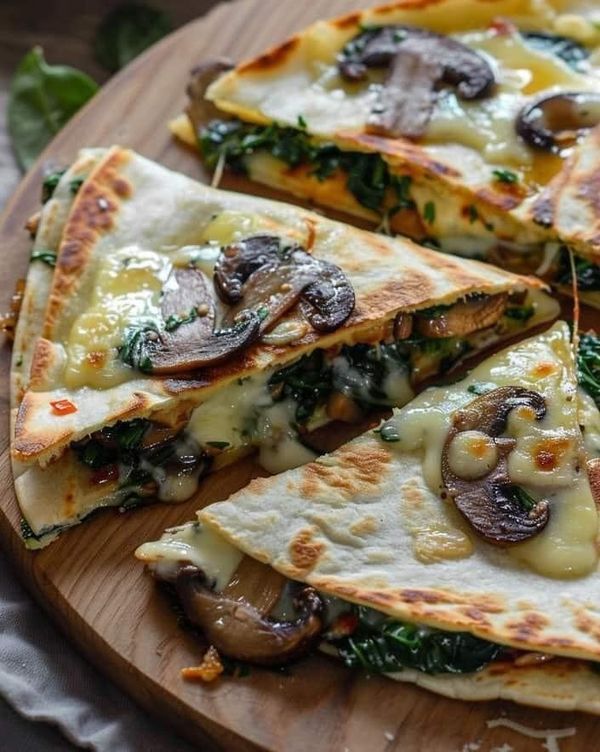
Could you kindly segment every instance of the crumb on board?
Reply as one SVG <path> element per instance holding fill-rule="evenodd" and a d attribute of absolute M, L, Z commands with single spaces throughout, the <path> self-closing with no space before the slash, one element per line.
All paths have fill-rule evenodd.
<path fill-rule="evenodd" d="M 224 668 L 219 656 L 218 652 L 214 646 L 210 646 L 204 655 L 201 663 L 197 666 L 188 667 L 181 669 L 181 676 L 187 680 L 199 680 L 205 682 L 209 682 L 213 681 L 223 673 Z"/>

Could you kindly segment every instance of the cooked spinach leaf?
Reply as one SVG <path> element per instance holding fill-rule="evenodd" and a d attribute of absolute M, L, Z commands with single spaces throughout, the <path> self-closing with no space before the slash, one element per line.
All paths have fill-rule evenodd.
<path fill-rule="evenodd" d="M 580 386 L 593 398 L 599 409 L 600 407 L 600 337 L 594 333 L 580 334 L 577 358 L 578 378 Z"/>
<path fill-rule="evenodd" d="M 126 364 L 144 373 L 150 373 L 152 370 L 152 363 L 147 354 L 145 345 L 148 332 L 159 332 L 156 324 L 149 322 L 141 325 L 129 327 L 125 332 L 124 337 L 124 344 L 118 348 L 119 358 Z"/>
<path fill-rule="evenodd" d="M 546 32 L 535 31 L 533 32 L 521 32 L 521 36 L 528 45 L 543 52 L 548 52 L 558 57 L 576 70 L 580 70 L 584 61 L 589 57 L 589 52 L 585 47 L 575 40 L 571 38 Z"/>
<path fill-rule="evenodd" d="M 46 250 L 39 250 L 37 251 L 33 251 L 30 258 L 30 261 L 40 261 L 46 264 L 51 267 L 56 267 L 57 254 L 54 252 Z"/>
<path fill-rule="evenodd" d="M 19 164 L 25 169 L 29 168 L 39 154 L 51 139 L 66 123 L 97 91 L 98 85 L 86 74 L 71 67 L 60 65 L 48 65 L 44 59 L 42 48 L 34 47 L 20 62 L 11 83 L 8 106 L 8 125 L 12 144 Z"/>
<path fill-rule="evenodd" d="M 144 4 L 134 3 L 125 3 L 114 8 L 103 20 L 98 28 L 94 41 L 94 53 L 97 60 L 102 66 L 112 73 L 118 71 L 147 48 L 169 33 L 172 28 L 171 22 L 164 12 Z"/>
<path fill-rule="evenodd" d="M 284 128 L 272 124 L 267 126 L 249 125 L 235 119 L 227 121 L 213 120 L 199 132 L 199 145 L 208 167 L 214 169 L 222 157 L 231 169 L 242 174 L 246 173 L 245 157 L 260 150 L 268 152 L 291 167 L 305 165 L 310 168 L 310 174 L 322 181 L 339 169 L 345 174 L 347 187 L 359 203 L 375 212 L 382 213 L 388 189 L 392 189 L 397 201 L 389 213 L 393 213 L 401 208 L 414 208 L 414 203 L 409 194 L 411 180 L 409 176 L 394 176 L 390 174 L 387 164 L 378 154 L 341 151 L 335 144 L 315 143 L 306 131 L 293 128 Z"/>
<path fill-rule="evenodd" d="M 361 607 L 354 607 L 354 612 L 358 618 L 358 627 L 351 635 L 332 642 L 348 667 L 363 669 L 371 673 L 397 672 L 405 668 L 417 669 L 428 674 L 459 673 L 472 673 L 483 669 L 488 663 L 501 656 L 504 648 L 499 645 L 476 637 L 466 632 L 448 632 L 398 621 L 390 618 L 378 619 L 375 611 Z"/>
<path fill-rule="evenodd" d="M 150 425 L 150 421 L 143 419 L 135 419 L 131 421 L 122 421 L 110 427 L 105 428 L 97 432 L 87 439 L 79 442 L 75 442 L 71 445 L 80 462 L 93 469 L 97 469 L 111 463 L 119 461 L 125 453 L 135 451 L 140 447 L 143 438 Z"/>
<path fill-rule="evenodd" d="M 47 201 L 52 197 L 61 178 L 66 171 L 67 170 L 58 170 L 48 173 L 44 178 L 42 184 L 42 196 L 41 200 L 44 205 Z"/>
<path fill-rule="evenodd" d="M 533 305 L 509 305 L 504 312 L 504 316 L 512 320 L 524 322 L 530 319 L 534 314 L 535 310 Z"/>
<path fill-rule="evenodd" d="M 273 374 L 269 380 L 268 387 L 273 398 L 277 401 L 292 398 L 296 403 L 295 420 L 302 425 L 309 420 L 318 406 L 328 398 L 332 391 L 332 376 L 331 367 L 326 364 L 323 352 L 319 349 L 309 354 L 304 356 L 294 363 L 281 369 Z"/>
<path fill-rule="evenodd" d="M 518 182 L 519 178 L 518 174 L 510 170 L 506 169 L 494 169 L 492 172 L 494 179 L 499 182 L 509 184 L 514 184 Z"/>
<path fill-rule="evenodd" d="M 579 256 L 575 255 L 574 258 L 578 290 L 585 291 L 600 291 L 600 265 L 592 262 Z M 557 284 L 566 285 L 572 285 L 572 272 L 568 249 L 562 248 L 560 252 L 557 275 L 555 280 Z"/>

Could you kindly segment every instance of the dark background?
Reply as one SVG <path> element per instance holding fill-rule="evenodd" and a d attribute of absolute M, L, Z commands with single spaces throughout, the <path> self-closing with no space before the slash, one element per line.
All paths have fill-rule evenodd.
<path fill-rule="evenodd" d="M 100 84 L 108 80 L 109 74 L 98 65 L 93 57 L 92 42 L 96 28 L 104 16 L 115 6 L 122 4 L 122 0 L 0 0 L 0 211 L 18 182 L 21 174 L 12 153 L 6 127 L 6 109 L 10 80 L 19 61 L 33 46 L 38 45 L 43 47 L 47 61 L 51 64 L 68 64 L 86 72 Z M 220 0 L 150 0 L 147 4 L 165 11 L 171 20 L 174 29 L 205 13 Z"/>

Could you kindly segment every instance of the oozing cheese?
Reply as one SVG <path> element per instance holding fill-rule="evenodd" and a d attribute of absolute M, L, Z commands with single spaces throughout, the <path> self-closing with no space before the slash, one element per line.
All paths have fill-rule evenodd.
<path fill-rule="evenodd" d="M 202 526 L 197 521 L 165 530 L 159 540 L 146 543 L 137 548 L 135 554 L 137 558 L 150 565 L 160 578 L 169 581 L 175 576 L 182 563 L 194 565 L 203 571 L 209 581 L 213 582 L 216 590 L 222 590 L 229 582 L 243 557 L 242 552 L 212 530 Z"/>
<path fill-rule="evenodd" d="M 98 266 L 87 309 L 74 322 L 65 345 L 67 360 L 64 376 L 66 387 L 73 389 L 86 385 L 98 388 L 107 388 L 131 378 L 132 370 L 116 357 L 116 348 L 123 343 L 123 335 L 128 326 L 160 321 L 160 295 L 173 267 L 168 257 L 136 246 L 124 248 L 104 257 Z"/>
<path fill-rule="evenodd" d="M 536 499 L 546 498 L 550 505 L 550 519 L 547 527 L 529 541 L 507 548 L 510 555 L 540 573 L 554 578 L 579 577 L 593 570 L 598 560 L 596 545 L 598 529 L 598 516 L 585 470 L 573 360 L 567 326 L 560 323 L 544 335 L 487 360 L 471 372 L 467 378 L 451 386 L 426 390 L 391 419 L 400 441 L 388 445 L 399 452 L 421 450 L 423 454 L 423 473 L 429 489 L 442 494 L 441 455 L 454 413 L 478 397 L 473 391 L 488 391 L 497 387 L 515 385 L 538 391 L 546 401 L 546 414 L 539 422 L 528 407 L 511 410 L 505 435 L 516 440 L 516 445 L 509 455 L 508 468 L 511 481 L 526 490 Z M 491 456 L 489 448 L 481 443 L 481 437 L 466 436 L 455 445 L 449 459 L 455 470 L 467 468 L 473 477 L 483 472 Z M 463 529 L 469 533 L 469 526 L 463 521 Z"/>

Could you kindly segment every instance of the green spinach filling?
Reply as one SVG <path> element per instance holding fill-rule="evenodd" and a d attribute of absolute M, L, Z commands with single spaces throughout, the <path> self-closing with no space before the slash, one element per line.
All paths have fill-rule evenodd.
<path fill-rule="evenodd" d="M 600 410 L 600 337 L 594 333 L 580 334 L 577 360 L 578 378 L 580 386 L 590 395 Z"/>
<path fill-rule="evenodd" d="M 574 255 L 574 263 L 577 286 L 580 291 L 589 292 L 600 291 L 600 265 L 592 262 L 580 256 Z M 573 280 L 572 268 L 568 248 L 561 248 L 558 263 L 558 269 L 555 278 L 556 283 L 562 285 L 571 285 Z"/>
<path fill-rule="evenodd" d="M 464 632 L 451 632 L 408 623 L 389 618 L 381 618 L 381 614 L 368 608 L 353 606 L 351 614 L 358 621 L 352 633 L 339 639 L 329 639 L 330 643 L 336 648 L 340 657 L 348 667 L 363 669 L 372 674 L 397 672 L 406 669 L 416 669 L 428 674 L 467 673 L 477 672 L 502 655 L 507 649 L 500 645 L 487 641 Z"/>
<path fill-rule="evenodd" d="M 279 159 L 291 168 L 306 164 L 310 169 L 310 174 L 320 181 L 324 181 L 339 169 L 345 174 L 347 188 L 361 205 L 380 214 L 386 212 L 389 216 L 403 208 L 415 209 L 416 205 L 410 196 L 410 176 L 391 175 L 387 164 L 378 154 L 343 151 L 333 144 L 315 143 L 305 131 L 271 124 L 266 126 L 246 124 L 236 119 L 211 121 L 199 132 L 199 145 L 208 167 L 214 170 L 221 159 L 233 171 L 242 174 L 247 174 L 246 157 L 258 151 L 264 151 Z M 388 192 L 392 192 L 390 209 L 385 208 L 389 202 Z"/>

